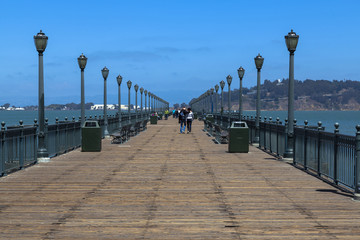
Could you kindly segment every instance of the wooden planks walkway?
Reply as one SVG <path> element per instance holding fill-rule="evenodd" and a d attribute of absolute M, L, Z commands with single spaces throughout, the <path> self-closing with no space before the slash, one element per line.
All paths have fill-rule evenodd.
<path fill-rule="evenodd" d="M 226 154 L 227 145 L 217 145 L 201 130 L 202 124 L 196 120 L 192 134 L 179 134 L 177 122 L 171 118 L 167 121 L 159 121 L 157 125 L 151 125 L 147 130 L 123 145 L 111 145 L 109 140 L 103 140 L 103 151 L 99 153 L 83 153 L 78 150 L 53 159 L 50 163 L 42 163 L 7 176 L 0 179 L 0 239 L 180 239 L 360 239 L 360 203 L 352 201 L 350 196 L 287 164 L 277 160 L 252 146 L 248 154 Z"/>

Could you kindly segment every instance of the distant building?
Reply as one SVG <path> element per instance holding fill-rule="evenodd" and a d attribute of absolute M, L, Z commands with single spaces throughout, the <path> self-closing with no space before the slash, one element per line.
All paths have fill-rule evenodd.
<path fill-rule="evenodd" d="M 248 95 L 252 95 L 256 94 L 256 90 L 251 90 L 253 91 L 250 91 L 246 94 Z"/>
<path fill-rule="evenodd" d="M 103 104 L 96 104 L 92 106 L 91 106 L 90 110 L 103 110 Z M 108 104 L 107 107 L 108 110 L 113 110 L 118 109 L 118 104 Z M 121 107 L 121 111 L 127 111 L 128 109 L 128 105 L 123 105 L 122 103 Z M 132 106 L 131 110 L 135 109 L 135 106 Z M 142 109 L 140 108 L 142 107 L 138 106 L 138 110 Z M 143 109 L 145 109 L 144 106 Z"/>
<path fill-rule="evenodd" d="M 5 110 L 12 111 L 21 111 L 26 109 L 19 107 L 10 107 Z"/>
<path fill-rule="evenodd" d="M 91 110 L 103 110 L 104 108 L 104 104 L 96 104 L 92 106 L 91 105 Z M 115 109 L 115 105 L 113 104 L 107 104 L 107 109 L 109 110 L 113 110 Z"/>
<path fill-rule="evenodd" d="M 128 106 L 126 105 L 121 105 L 121 110 L 123 111 L 128 110 Z M 116 106 L 118 106 L 117 104 Z"/>

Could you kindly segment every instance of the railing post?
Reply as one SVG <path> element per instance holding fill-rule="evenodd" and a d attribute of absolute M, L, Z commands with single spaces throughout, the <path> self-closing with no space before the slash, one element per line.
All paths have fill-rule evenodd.
<path fill-rule="evenodd" d="M 269 117 L 269 129 L 270 127 L 269 132 L 269 149 L 271 154 L 272 152 L 272 136 L 271 138 L 272 134 L 272 131 L 270 123 L 271 125 L 272 123 L 272 117 Z"/>
<path fill-rule="evenodd" d="M 59 120 L 57 116 L 55 119 L 56 123 L 55 121 L 56 126 L 55 135 L 55 154 L 56 156 L 59 155 L 60 149 L 60 141 L 59 126 Z M 78 120 L 81 120 L 81 116 L 80 119 Z M 85 122 L 85 119 L 84 120 Z"/>
<path fill-rule="evenodd" d="M 267 117 L 265 115 L 263 125 L 264 126 L 263 131 L 263 136 L 264 140 L 263 142 L 264 146 L 263 146 L 265 151 L 266 149 L 267 151 L 266 138 L 267 124 L 266 125 L 267 121 Z"/>
<path fill-rule="evenodd" d="M 44 140 L 46 144 L 47 148 L 48 158 L 50 159 L 49 149 L 49 145 L 48 130 L 48 118 L 45 118 L 44 129 Z"/>
<path fill-rule="evenodd" d="M 23 169 L 24 165 L 24 139 L 23 139 L 24 137 L 23 122 L 21 119 L 19 122 L 20 126 L 19 124 L 20 129 L 19 144 L 19 169 Z"/>
<path fill-rule="evenodd" d="M 34 135 L 34 159 L 36 164 L 37 162 L 37 153 L 38 145 L 37 141 L 38 137 L 38 128 L 37 119 L 34 119 L 35 134 Z"/>
<path fill-rule="evenodd" d="M 321 158 L 320 160 L 321 153 L 320 155 L 321 147 L 321 135 L 320 137 L 322 128 L 321 125 L 322 127 L 322 123 L 320 120 L 318 123 L 318 144 L 317 148 L 318 146 L 317 162 L 317 172 L 318 176 L 321 176 Z"/>
<path fill-rule="evenodd" d="M 67 146 L 69 145 L 68 142 L 68 119 L 69 118 L 65 117 L 65 128 L 64 132 L 65 138 L 65 152 L 68 152 L 69 147 Z"/>
<path fill-rule="evenodd" d="M 279 155 L 279 127 L 278 127 L 280 124 L 280 119 L 278 116 L 276 119 L 276 126 L 277 124 L 276 129 L 276 153 L 278 157 Z"/>
<path fill-rule="evenodd" d="M 261 149 L 261 144 L 260 137 L 261 139 L 260 128 L 260 122 L 262 121 L 262 117 L 260 115 L 258 119 L 258 126 L 256 126 L 257 133 L 255 137 L 256 139 L 258 136 L 258 142 L 255 143 L 258 143 L 258 147 Z M 255 116 L 255 125 L 256 123 L 256 119 L 257 119 Z"/>
<path fill-rule="evenodd" d="M 1 153 L 0 170 L 0 176 L 4 176 L 5 174 L 5 122 L 1 122 Z"/>
<path fill-rule="evenodd" d="M 76 138 L 76 134 L 75 130 L 76 132 L 75 123 L 75 118 L 73 115 L 72 120 L 73 127 L 72 130 L 72 149 L 76 149 L 77 143 Z"/>
<path fill-rule="evenodd" d="M 360 125 L 357 125 L 356 128 L 357 132 L 356 133 L 356 153 L 355 172 L 355 191 L 353 200 L 360 201 L 360 186 L 359 182 L 360 174 Z"/>
<path fill-rule="evenodd" d="M 337 163 L 338 143 L 339 126 L 339 123 L 335 123 L 334 126 L 335 127 L 334 134 L 335 134 L 334 139 L 334 163 L 333 170 L 334 182 L 337 186 L 338 183 L 337 168 L 338 163 Z"/>
<path fill-rule="evenodd" d="M 285 124 L 285 139 L 284 137 L 285 151 L 286 151 L 287 142 L 288 138 L 287 139 L 288 133 L 288 118 L 285 118 L 284 122 L 285 120 L 284 126 Z M 285 152 L 282 154 L 285 155 Z M 284 155 L 283 157 L 285 157 Z"/>
<path fill-rule="evenodd" d="M 304 169 L 307 170 L 307 136 L 308 122 L 306 119 L 304 122 L 304 144 L 303 142 L 304 146 Z"/>
<path fill-rule="evenodd" d="M 293 148 L 293 164 L 296 165 L 296 161 L 295 154 L 296 156 L 296 152 L 295 148 L 296 149 L 295 145 L 296 139 L 295 139 L 296 137 L 294 133 L 295 133 L 295 129 L 297 125 L 297 119 L 294 119 L 293 122 L 293 139 L 292 137 L 293 144 L 292 142 Z"/>

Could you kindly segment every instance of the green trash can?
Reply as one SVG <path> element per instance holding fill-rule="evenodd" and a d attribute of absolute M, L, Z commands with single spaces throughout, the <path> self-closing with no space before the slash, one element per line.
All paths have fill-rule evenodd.
<path fill-rule="evenodd" d="M 194 112 L 194 119 L 198 119 L 198 115 L 197 112 Z"/>
<path fill-rule="evenodd" d="M 206 120 L 212 123 L 214 123 L 214 118 L 213 114 L 207 114 L 205 118 Z"/>
<path fill-rule="evenodd" d="M 85 121 L 84 124 L 81 129 L 82 137 L 81 145 L 82 147 L 82 152 L 100 152 L 101 150 L 101 129 L 97 121 Z"/>
<path fill-rule="evenodd" d="M 152 116 L 150 116 L 150 124 L 157 124 L 157 120 L 158 120 L 156 115 Z"/>
<path fill-rule="evenodd" d="M 213 114 L 208 114 L 205 116 L 204 125 L 204 129 L 207 131 L 209 131 L 209 127 L 208 122 L 214 123 L 214 118 Z"/>
<path fill-rule="evenodd" d="M 249 151 L 249 129 L 246 123 L 247 122 L 233 122 L 230 128 L 229 133 L 228 151 L 231 153 L 248 153 Z"/>

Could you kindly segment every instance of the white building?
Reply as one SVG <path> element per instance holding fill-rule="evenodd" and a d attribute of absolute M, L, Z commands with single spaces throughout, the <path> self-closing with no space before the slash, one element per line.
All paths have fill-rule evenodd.
<path fill-rule="evenodd" d="M 91 105 L 91 110 L 103 110 L 103 104 L 96 104 L 92 106 Z M 118 104 L 108 104 L 107 107 L 108 110 L 115 110 L 118 106 Z M 121 104 L 121 111 L 127 111 L 128 109 L 128 105 L 125 105 Z M 141 108 L 141 107 L 139 106 L 137 107 L 140 112 Z M 134 109 L 134 105 L 133 108 L 130 109 L 132 110 Z M 143 109 L 145 109 L 144 106 Z"/>
<path fill-rule="evenodd" d="M 5 110 L 14 111 L 21 111 L 26 109 L 19 107 L 10 107 Z"/>
<path fill-rule="evenodd" d="M 128 106 L 126 105 L 121 105 L 121 111 L 125 111 L 128 110 Z"/>
<path fill-rule="evenodd" d="M 92 106 L 91 105 L 91 110 L 103 110 L 104 108 L 103 109 L 104 104 L 96 104 Z M 115 109 L 115 105 L 113 104 L 107 104 L 107 109 L 109 110 L 113 110 Z"/>

